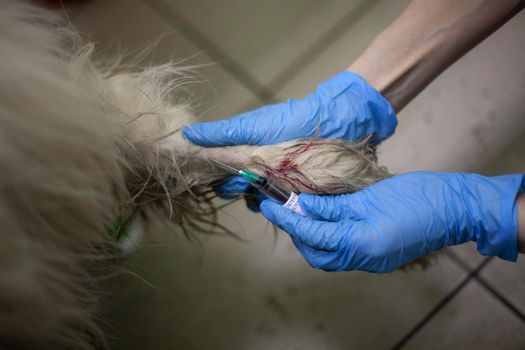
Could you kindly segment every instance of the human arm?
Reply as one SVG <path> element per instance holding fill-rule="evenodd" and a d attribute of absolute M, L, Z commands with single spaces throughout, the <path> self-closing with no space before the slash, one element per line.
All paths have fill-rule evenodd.
<path fill-rule="evenodd" d="M 268 200 L 261 203 L 261 212 L 266 218 L 285 231 L 289 233 L 295 245 L 311 266 L 329 271 L 362 270 L 373 272 L 389 272 L 416 258 L 423 256 L 447 246 L 475 241 L 479 252 L 484 255 L 493 255 L 511 261 L 516 260 L 518 251 L 518 218 L 523 221 L 522 194 L 516 204 L 517 195 L 525 189 L 524 175 L 512 175 L 489 177 L 474 174 L 418 172 L 402 174 L 379 182 L 353 194 L 331 196 L 299 195 L 299 203 L 308 216 L 301 216 Z"/>
<path fill-rule="evenodd" d="M 202 146 L 223 146 L 241 144 L 268 144 L 315 136 L 327 138 L 338 138 L 350 141 L 356 141 L 370 135 L 379 143 L 394 132 L 397 121 L 391 106 L 398 112 L 439 74 L 460 57 L 494 31 L 525 6 L 525 0 L 413 0 L 396 20 L 374 39 L 367 49 L 350 66 L 347 73 L 343 72 L 319 86 L 317 91 L 300 100 L 293 99 L 286 102 L 267 106 L 241 114 L 227 120 L 198 124 L 185 128 L 184 134 L 192 142 Z"/>
<path fill-rule="evenodd" d="M 516 203 L 518 219 L 518 240 L 519 252 L 521 253 L 525 253 L 525 194 L 519 194 Z"/>
<path fill-rule="evenodd" d="M 399 111 L 445 69 L 497 29 L 525 6 L 524 0 L 442 0 L 438 1 L 420 0 L 413 0 L 396 20 L 374 39 L 365 52 L 356 59 L 348 69 L 360 75 L 389 100 L 395 110 Z"/>

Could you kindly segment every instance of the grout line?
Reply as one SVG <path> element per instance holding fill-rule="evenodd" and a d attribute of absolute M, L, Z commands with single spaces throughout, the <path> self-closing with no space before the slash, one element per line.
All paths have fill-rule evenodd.
<path fill-rule="evenodd" d="M 156 1 L 151 0 L 142 2 L 152 9 L 158 14 L 166 19 L 170 23 L 183 23 L 178 31 L 188 38 L 193 43 L 207 54 L 213 60 L 219 63 L 221 67 L 239 81 L 245 87 L 260 99 L 266 101 L 271 98 L 272 92 L 255 78 L 234 59 L 226 53 L 172 6 L 169 6 L 164 2 L 156 0 Z"/>
<path fill-rule="evenodd" d="M 269 104 L 279 103 L 282 101 L 278 101 L 272 97 L 268 99 L 261 99 L 257 100 L 256 98 L 253 98 L 249 100 L 240 107 L 240 112 L 238 113 L 243 113 L 249 111 L 262 107 Z"/>
<path fill-rule="evenodd" d="M 375 6 L 382 0 L 368 0 L 361 3 L 347 13 L 320 37 L 309 46 L 301 53 L 271 81 L 268 84 L 270 92 L 266 99 L 262 99 L 264 103 L 274 103 L 279 101 L 278 96 L 279 91 L 288 83 L 295 78 L 309 65 L 355 25 L 359 19 L 363 17 Z M 252 108 L 252 100 L 240 109 L 244 111 Z"/>
<path fill-rule="evenodd" d="M 493 256 L 489 256 L 485 258 L 484 259 L 484 260 L 476 266 L 474 270 L 472 270 L 471 275 L 475 276 L 494 258 Z"/>
<path fill-rule="evenodd" d="M 458 294 L 461 289 L 472 279 L 472 276 L 468 275 L 452 290 L 441 300 L 436 305 L 433 309 L 429 312 L 406 334 L 391 348 L 394 349 L 400 349 L 419 331 L 427 324 L 430 319 L 438 313 L 454 296 Z"/>
<path fill-rule="evenodd" d="M 489 258 L 484 259 L 480 264 L 465 277 L 443 298 L 439 302 L 406 334 L 392 347 L 393 350 L 400 349 L 408 343 L 408 341 L 412 339 L 414 335 L 418 332 L 446 305 L 467 285 L 469 281 L 473 279 L 478 272 L 482 269 L 491 261 L 492 257 L 487 257 Z"/>
<path fill-rule="evenodd" d="M 222 67 L 264 103 L 276 102 L 276 97 L 279 89 L 283 88 L 288 82 L 296 77 L 321 54 L 351 28 L 367 13 L 382 0 L 373 0 L 363 1 L 347 13 L 321 36 L 303 51 L 266 86 L 258 81 L 249 71 L 244 69 L 241 64 L 226 53 L 172 6 L 167 6 L 164 2 L 155 1 L 142 1 L 148 6 L 171 23 L 183 23 L 179 31 L 214 60 L 218 62 Z M 243 111 L 251 107 L 251 100 Z"/>
<path fill-rule="evenodd" d="M 524 322 L 525 322 L 525 315 L 511 302 L 506 298 L 499 292 L 484 278 L 476 274 L 475 278 L 484 288 L 488 290 L 491 294 L 508 308 L 512 312 L 519 318 Z"/>
<path fill-rule="evenodd" d="M 276 95 L 278 90 L 282 89 L 288 82 L 294 78 L 339 39 L 346 33 L 361 19 L 377 5 L 382 0 L 369 0 L 361 2 L 354 8 L 348 12 L 322 35 L 319 39 L 316 40 L 301 53 L 268 84 L 269 90 L 275 93 L 269 96 L 273 99 Z"/>
<path fill-rule="evenodd" d="M 484 277 L 480 276 L 479 271 L 473 275 L 474 279 L 505 306 L 520 319 L 525 323 L 525 314 L 513 303 L 488 282 Z M 465 270 L 469 270 L 468 264 L 466 264 L 455 252 L 448 250 L 447 254 L 455 263 Z"/>
<path fill-rule="evenodd" d="M 472 278 L 472 276 L 468 275 L 460 282 L 442 299 L 436 304 L 432 310 L 431 310 L 406 334 L 391 348 L 394 349 L 400 349 L 407 344 L 409 340 L 413 338 L 416 333 L 420 331 L 441 309 L 459 293 Z"/>
<path fill-rule="evenodd" d="M 467 272 L 471 272 L 472 270 L 471 266 L 462 258 L 459 255 L 449 248 L 445 252 L 448 257 L 459 267 Z"/>

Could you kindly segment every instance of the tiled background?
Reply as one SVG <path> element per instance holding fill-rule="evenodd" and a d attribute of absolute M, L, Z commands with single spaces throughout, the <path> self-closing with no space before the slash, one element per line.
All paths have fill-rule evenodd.
<path fill-rule="evenodd" d="M 107 307 L 107 315 L 115 349 L 430 349 L 525 349 L 525 265 L 523 259 L 515 264 L 479 256 L 472 244 L 449 249 L 428 271 L 375 275 L 358 272 L 330 274 L 310 269 L 282 232 L 275 237 L 264 220 L 238 203 L 221 213 L 221 221 L 250 240 L 244 243 L 224 237 L 205 237 L 201 246 L 188 242 L 177 232 L 167 233 L 161 242 L 148 244 L 126 262 L 125 267 L 130 273 L 118 279 L 114 297 Z M 407 0 L 265 0 L 95 0 L 67 10 L 72 22 L 94 40 L 105 54 L 140 49 L 158 40 L 158 46 L 148 58 L 149 62 L 160 62 L 170 59 L 183 60 L 184 64 L 197 65 L 202 83 L 193 85 L 196 113 L 205 120 L 222 118 L 249 108 L 290 97 L 300 97 L 314 89 L 316 85 L 348 66 L 375 36 L 403 10 Z M 400 113 L 398 133 L 380 147 L 380 161 L 395 172 L 411 170 L 478 171 L 490 174 L 525 171 L 525 106 L 522 102 L 525 89 L 525 12 L 522 12 L 445 72 Z M 138 274 L 156 287 L 151 287 L 133 275 Z"/>

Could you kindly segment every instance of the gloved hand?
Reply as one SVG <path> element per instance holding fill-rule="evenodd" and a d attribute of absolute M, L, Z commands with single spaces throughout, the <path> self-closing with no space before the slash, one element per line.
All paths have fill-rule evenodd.
<path fill-rule="evenodd" d="M 372 141 L 378 143 L 385 139 L 393 133 L 397 124 L 396 114 L 387 100 L 364 80 L 354 73 L 344 71 L 319 86 L 316 92 L 301 100 L 290 99 L 286 102 L 267 106 L 224 120 L 213 122 L 190 125 L 183 130 L 185 136 L 193 143 L 206 147 L 236 145 L 242 144 L 257 145 L 275 144 L 294 139 L 308 138 L 315 136 L 322 138 L 341 139 L 352 141 L 357 141 L 368 136 L 372 136 Z"/>
<path fill-rule="evenodd" d="M 239 176 L 232 176 L 223 180 L 215 186 L 215 189 L 222 198 L 227 199 L 231 199 L 235 198 L 240 195 L 244 197 L 247 207 L 254 212 L 259 212 L 260 203 L 264 200 L 269 198 L 261 193 L 246 180 Z"/>
<path fill-rule="evenodd" d="M 517 217 L 515 203 L 518 192 L 525 189 L 524 175 L 510 175 L 495 177 L 486 177 L 474 174 L 421 172 L 404 174 L 381 181 L 353 194 L 331 196 L 299 195 L 299 202 L 302 208 L 310 217 L 301 216 L 269 200 L 262 201 L 260 209 L 265 217 L 290 235 L 297 248 L 311 266 L 329 271 L 352 270 L 363 270 L 371 272 L 389 272 L 416 258 L 447 246 L 476 240 L 478 251 L 484 255 L 494 255 L 507 260 L 516 261 L 518 244 L 517 233 Z"/>
<path fill-rule="evenodd" d="M 290 99 L 286 102 L 267 106 L 228 119 L 215 122 L 195 124 L 184 128 L 183 132 L 187 139 L 198 145 L 209 147 L 245 144 L 256 145 L 277 144 L 288 140 L 314 137 L 358 141 L 368 136 L 372 136 L 372 142 L 379 143 L 393 133 L 397 124 L 396 114 L 387 100 L 364 80 L 356 74 L 344 71 L 319 86 L 316 92 L 301 100 Z M 230 182 L 224 187 L 219 187 L 219 192 L 228 193 L 240 193 L 246 191 L 250 186 L 246 181 L 237 179 Z"/>

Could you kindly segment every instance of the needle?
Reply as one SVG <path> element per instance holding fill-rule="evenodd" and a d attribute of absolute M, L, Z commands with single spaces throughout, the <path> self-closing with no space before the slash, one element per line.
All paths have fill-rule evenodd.
<path fill-rule="evenodd" d="M 239 175 L 240 171 L 228 165 L 213 159 L 208 159 L 213 163 L 214 163 L 225 170 L 229 171 L 230 172 L 235 175 Z"/>
<path fill-rule="evenodd" d="M 208 159 L 213 163 L 233 174 L 238 175 L 247 180 L 262 193 L 276 202 L 293 211 L 301 215 L 305 216 L 305 214 L 300 207 L 298 200 L 298 195 L 293 192 L 285 191 L 273 185 L 268 179 L 253 172 L 244 169 L 238 170 L 228 165 L 213 159 Z"/>

